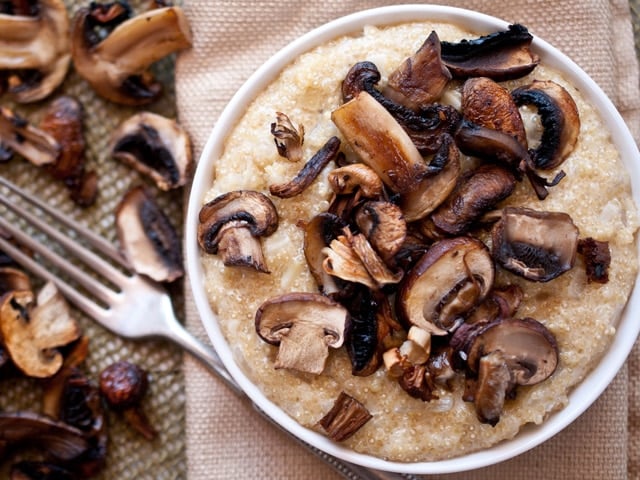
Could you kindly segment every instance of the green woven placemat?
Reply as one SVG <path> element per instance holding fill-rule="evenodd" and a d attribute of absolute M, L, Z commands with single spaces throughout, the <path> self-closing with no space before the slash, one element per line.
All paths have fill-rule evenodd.
<path fill-rule="evenodd" d="M 126 341 L 112 334 L 78 312 L 74 311 L 84 331 L 90 337 L 90 354 L 85 366 L 86 373 L 94 382 L 103 368 L 116 360 L 127 359 L 137 363 L 150 372 L 150 388 L 144 403 L 145 410 L 159 434 L 155 441 L 147 441 L 126 424 L 121 416 L 109 412 L 109 445 L 106 468 L 97 479 L 169 479 L 186 478 L 186 465 L 184 431 L 185 409 L 184 382 L 181 366 L 182 354 L 178 348 L 162 340 L 152 340 L 141 342 Z M 95 205 L 86 209 L 79 208 L 69 200 L 67 190 L 44 171 L 19 158 L 0 166 L 1 175 L 12 180 L 93 229 L 115 244 L 114 210 L 124 192 L 134 185 L 143 183 L 150 186 L 163 210 L 169 215 L 174 226 L 181 230 L 182 222 L 182 192 L 162 193 L 150 182 L 122 164 L 110 158 L 106 148 L 110 133 L 123 120 L 139 110 L 115 105 L 97 97 L 88 85 L 71 69 L 61 89 L 49 98 L 35 105 L 14 105 L 6 97 L 0 98 L 0 105 L 10 107 L 21 115 L 37 124 L 42 110 L 52 99 L 61 94 L 73 95 L 83 104 L 85 111 L 85 124 L 87 169 L 97 171 L 99 178 L 99 196 Z M 11 374 L 3 370 L 0 374 L 0 411 L 40 410 L 41 384 Z M 154 65 L 154 72 L 166 87 L 161 99 L 145 108 L 172 118 L 176 115 L 173 76 L 174 58 L 167 58 Z M 182 316 L 184 299 L 181 284 L 171 288 L 176 310 Z M 70 16 L 81 6 L 88 5 L 88 1 L 65 0 Z M 0 478 L 7 478 L 10 465 L 16 456 L 0 463 Z M 129 3 L 138 13 L 147 7 L 148 1 L 137 0 Z"/>

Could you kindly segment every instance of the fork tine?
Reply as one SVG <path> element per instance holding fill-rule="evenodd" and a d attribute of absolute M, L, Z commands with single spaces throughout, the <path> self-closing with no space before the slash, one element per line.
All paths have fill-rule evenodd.
<path fill-rule="evenodd" d="M 4 178 L 0 176 L 0 184 L 7 188 L 27 201 L 45 212 L 62 224 L 82 235 L 94 248 L 103 253 L 123 267 L 131 268 L 128 262 L 118 250 L 109 242 L 94 232 L 68 218 L 45 203 Z M 5 203 L 9 208 L 13 205 Z"/>
<path fill-rule="evenodd" d="M 0 228 L 6 231 L 20 244 L 24 245 L 39 254 L 68 275 L 75 281 L 79 283 L 97 298 L 107 304 L 112 304 L 116 302 L 118 297 L 117 293 L 110 289 L 99 281 L 74 265 L 64 258 L 47 247 L 41 242 L 35 240 L 24 232 L 1 217 L 0 218 Z M 81 247 L 76 247 L 75 254 L 78 254 Z"/>
<path fill-rule="evenodd" d="M 60 278 L 47 270 L 41 265 L 5 239 L 0 236 L 0 248 L 12 257 L 11 258 L 36 275 L 54 283 L 65 297 L 70 300 L 73 304 L 92 318 L 99 318 L 106 313 L 104 309 L 80 293 L 73 287 Z"/>
<path fill-rule="evenodd" d="M 73 252 L 74 256 L 81 260 L 114 284 L 119 285 L 126 281 L 127 276 L 122 273 L 100 257 L 70 238 L 30 212 L 19 206 L 11 203 L 7 197 L 0 193 L 0 203 L 6 206 L 32 225 L 50 237 L 54 239 L 71 252 Z M 84 235 L 86 235 L 82 226 L 72 224 L 69 220 L 65 220 L 64 224 Z M 34 199 L 24 197 L 22 197 L 30 201 Z M 109 248 L 113 248 L 108 242 L 107 244 Z M 40 206 L 37 202 L 35 206 Z M 92 234 L 94 232 L 86 231 Z"/>

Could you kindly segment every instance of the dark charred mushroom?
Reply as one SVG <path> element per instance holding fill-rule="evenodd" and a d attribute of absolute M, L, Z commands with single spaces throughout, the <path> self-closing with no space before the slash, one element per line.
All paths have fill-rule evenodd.
<path fill-rule="evenodd" d="M 11 14 L 0 12 L 0 65 L 0 77 L 6 76 L 7 91 L 12 99 L 20 103 L 30 103 L 44 99 L 60 85 L 66 76 L 71 59 L 69 35 L 69 21 L 65 4 L 62 0 L 43 0 L 32 2 L 33 8 L 22 9 Z"/>
<path fill-rule="evenodd" d="M 585 263 L 588 282 L 607 283 L 609 279 L 608 272 L 611 260 L 611 256 L 608 242 L 599 241 L 589 237 L 584 239 L 579 239 L 577 247 L 577 252 L 582 255 Z"/>
<path fill-rule="evenodd" d="M 276 229 L 278 224 L 278 214 L 271 200 L 263 194 L 255 191 L 239 190 L 223 194 L 204 205 L 199 213 L 198 240 L 200 246 L 205 252 L 213 254 L 220 254 L 224 264 L 228 266 L 247 266 L 262 272 L 269 273 L 264 259 L 259 237 L 271 235 Z"/>
<path fill-rule="evenodd" d="M 151 425 L 142 408 L 141 403 L 147 391 L 149 382 L 147 372 L 137 365 L 127 361 L 119 361 L 110 365 L 100 373 L 100 392 L 110 407 L 123 413 L 128 422 L 149 441 L 156 437 L 157 432 Z"/>
<path fill-rule="evenodd" d="M 425 177 L 414 190 L 406 193 L 400 197 L 400 205 L 407 222 L 415 221 L 425 217 L 435 210 L 453 192 L 461 172 L 460 153 L 450 135 L 445 134 L 439 149 L 430 163 L 440 166 L 439 170 Z"/>
<path fill-rule="evenodd" d="M 349 316 L 348 311 L 340 304 L 321 294 L 305 293 L 289 293 L 269 299 L 258 308 L 255 317 L 255 327 L 258 334 L 265 342 L 279 347 L 274 368 L 285 368 L 319 375 L 324 369 L 329 353 L 329 347 L 338 348 L 343 345 Z"/>
<path fill-rule="evenodd" d="M 71 29 L 71 51 L 75 68 L 99 95 L 113 102 L 126 105 L 140 105 L 147 104 L 157 99 L 162 90 L 162 85 L 155 80 L 148 69 L 150 65 L 172 53 L 191 46 L 191 35 L 186 17 L 180 7 L 169 7 L 150 10 L 130 18 L 130 10 L 127 5 L 120 2 L 101 4 L 93 2 L 90 6 L 78 10 L 73 19 Z"/>
<path fill-rule="evenodd" d="M 493 285 L 494 275 L 493 261 L 487 247 L 480 241 L 470 237 L 458 237 L 439 241 L 433 245 L 411 270 L 405 275 L 396 298 L 396 311 L 399 317 L 406 326 L 415 325 L 434 335 L 444 335 L 456 329 L 463 320 L 463 316 L 484 299 Z"/>
<path fill-rule="evenodd" d="M 486 164 L 479 167 L 464 177 L 456 189 L 447 199 L 432 215 L 432 219 L 436 227 L 450 235 L 456 236 L 466 232 L 487 212 L 493 208 L 512 193 L 516 183 L 514 176 L 508 170 L 496 165 Z"/>
<path fill-rule="evenodd" d="M 391 202 L 379 201 L 368 201 L 361 206 L 357 211 L 354 219 L 359 229 L 365 236 L 371 245 L 386 263 L 390 264 L 392 259 L 402 246 L 406 238 L 407 232 L 407 226 L 401 208 Z"/>
<path fill-rule="evenodd" d="M 535 81 L 528 85 L 517 88 L 511 94 L 517 105 L 533 105 L 537 108 L 543 130 L 539 146 L 531 151 L 531 158 L 535 169 L 549 170 L 558 167 L 574 149 L 577 142 L 580 129 L 580 121 L 577 107 L 572 97 L 563 87 L 552 81 Z"/>
<path fill-rule="evenodd" d="M 14 364 L 29 377 L 45 378 L 53 375 L 62 367 L 63 359 L 57 348 L 68 344 L 80 337 L 80 330 L 75 320 L 71 317 L 68 305 L 53 283 L 47 283 L 38 294 L 36 299 L 31 291 L 12 291 L 2 297 L 0 307 L 0 332 L 5 346 Z"/>
<path fill-rule="evenodd" d="M 192 166 L 192 153 L 190 137 L 184 129 L 173 120 L 151 112 L 140 112 L 125 120 L 112 134 L 109 147 L 112 156 L 151 178 L 159 188 L 165 191 L 183 186 L 190 177 Z"/>
<path fill-rule="evenodd" d="M 293 162 L 297 162 L 302 160 L 303 156 L 302 146 L 304 142 L 304 126 L 300 125 L 296 128 L 287 115 L 281 112 L 276 112 L 276 122 L 272 123 L 270 127 L 279 155 Z"/>
<path fill-rule="evenodd" d="M 0 442 L 6 442 L 8 446 L 22 444 L 39 445 L 44 450 L 58 459 L 65 461 L 72 460 L 78 457 L 88 450 L 89 446 L 88 434 L 61 421 L 54 420 L 49 417 L 31 412 L 17 412 L 15 413 L 0 413 Z"/>
<path fill-rule="evenodd" d="M 356 97 L 332 112 L 332 119 L 353 150 L 357 153 L 361 160 L 375 171 L 386 185 L 394 192 L 401 193 L 411 190 L 427 174 L 427 168 L 420 153 L 404 130 L 387 110 L 367 92 L 362 91 Z"/>
<path fill-rule="evenodd" d="M 132 188 L 125 194 L 116 208 L 115 221 L 119 242 L 125 256 L 137 272 L 146 275 L 159 282 L 172 282 L 184 274 L 180 241 L 176 231 L 169 219 L 163 212 L 150 192 L 143 185 Z"/>
<path fill-rule="evenodd" d="M 332 408 L 323 418 L 319 420 L 319 423 L 331 439 L 337 442 L 343 441 L 349 438 L 359 430 L 363 425 L 369 421 L 372 417 L 364 405 L 354 398 L 342 391 Z"/>
<path fill-rule="evenodd" d="M 406 59 L 395 71 L 390 74 L 384 93 L 389 98 L 414 110 L 431 103 L 438 99 L 451 78 L 451 72 L 444 66 L 440 57 L 440 41 L 437 34 L 434 30 L 414 55 Z"/>
<path fill-rule="evenodd" d="M 71 198 L 78 204 L 82 206 L 88 206 L 94 203 L 97 195 L 97 188 L 88 188 L 93 181 L 94 172 L 85 173 L 85 143 L 83 131 L 83 109 L 81 104 L 74 98 L 67 96 L 60 96 L 48 106 L 40 123 L 40 129 L 53 137 L 60 146 L 60 154 L 55 162 L 46 168 L 53 177 L 64 182 L 71 192 Z"/>
<path fill-rule="evenodd" d="M 497 222 L 492 231 L 492 252 L 495 259 L 503 268 L 530 280 L 544 282 L 552 280 L 573 267 L 576 255 L 579 231 L 568 214 L 560 212 L 547 212 L 537 211 L 525 208 L 508 207 L 503 210 L 501 219 Z"/>
<path fill-rule="evenodd" d="M 291 181 L 283 184 L 271 185 L 269 188 L 271 194 L 281 198 L 290 198 L 299 194 L 307 188 L 316 178 L 320 173 L 324 167 L 337 158 L 340 147 L 340 140 L 334 136 L 329 139 L 304 166 Z"/>
<path fill-rule="evenodd" d="M 533 37 L 524 26 L 517 24 L 508 26 L 508 30 L 497 32 L 471 40 L 462 40 L 456 43 L 442 42 L 441 47 L 441 56 L 444 63 L 449 69 L 454 77 L 461 78 L 485 76 L 500 81 L 522 77 L 531 72 L 539 62 L 539 57 L 531 51 L 530 47 Z"/>
<path fill-rule="evenodd" d="M 11 151 L 17 153 L 35 165 L 38 166 L 55 163 L 60 155 L 60 146 L 53 136 L 33 126 L 26 120 L 5 107 L 0 107 L 0 150 L 4 151 L 8 159 L 12 157 Z"/>
<path fill-rule="evenodd" d="M 10 480 L 75 480 L 76 476 L 74 473 L 69 470 L 51 463 L 27 461 L 21 461 L 12 465 L 10 475 Z"/>

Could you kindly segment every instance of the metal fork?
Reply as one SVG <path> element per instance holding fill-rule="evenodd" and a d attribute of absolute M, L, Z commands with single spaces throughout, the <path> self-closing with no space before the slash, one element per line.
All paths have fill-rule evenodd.
<path fill-rule="evenodd" d="M 181 325 L 177 319 L 169 296 L 162 286 L 147 278 L 135 273 L 119 250 L 101 236 L 72 220 L 1 176 L 0 183 L 5 191 L 0 193 L 0 204 L 6 207 L 0 218 L 0 232 L 7 232 L 13 241 L 0 235 L 0 248 L 15 261 L 38 276 L 54 283 L 70 302 L 104 327 L 120 336 L 131 339 L 142 339 L 152 337 L 163 337 L 172 341 L 200 361 L 222 380 L 239 398 L 249 399 L 224 367 L 216 352 L 193 336 Z M 370 469 L 337 459 L 296 438 L 273 421 L 253 403 L 252 405 L 261 415 L 326 462 L 345 477 L 350 479 L 379 480 L 389 480 L 414 477 Z M 6 218 L 9 211 L 13 212 L 22 220 L 64 248 L 66 255 L 75 257 L 94 273 L 90 274 L 62 255 L 27 233 Z M 89 293 L 93 298 L 82 292 L 20 249 L 15 244 L 24 246 L 36 253 Z M 74 239 L 34 212 L 43 213 L 63 227 L 73 231 L 83 242 Z M 17 202 L 31 204 L 30 209 L 22 206 Z M 105 279 L 100 280 L 95 273 Z"/>

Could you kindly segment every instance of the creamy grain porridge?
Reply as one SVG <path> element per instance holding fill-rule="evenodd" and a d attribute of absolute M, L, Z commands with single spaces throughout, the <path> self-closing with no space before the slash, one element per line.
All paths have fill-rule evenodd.
<path fill-rule="evenodd" d="M 554 71 L 541 64 L 527 77 L 505 83 L 509 89 L 536 80 L 552 79 L 565 87 L 577 103 L 582 126 L 575 150 L 561 166 L 567 175 L 543 202 L 538 200 L 526 182 L 520 182 L 505 204 L 569 213 L 582 236 L 609 242 L 612 258 L 608 284 L 588 283 L 580 258 L 573 269 L 548 283 L 530 282 L 498 268 L 496 272 L 496 284 L 520 284 L 525 294 L 517 316 L 538 318 L 555 336 L 559 347 L 559 367 L 549 379 L 533 387 L 518 387 L 516 399 L 507 401 L 499 422 L 494 427 L 478 422 L 472 403 L 462 401 L 463 378 L 455 379 L 452 390 L 438 390 L 438 399 L 426 402 L 411 397 L 381 368 L 368 377 L 351 376 L 351 364 L 344 349 L 332 350 L 324 372 L 317 376 L 274 367 L 277 348 L 262 341 L 255 332 L 254 318 L 259 305 L 270 297 L 287 292 L 317 292 L 316 284 L 308 270 L 303 251 L 303 233 L 297 224 L 327 210 L 332 193 L 327 182 L 328 166 L 304 193 L 290 199 L 271 197 L 280 216 L 279 227 L 262 244 L 270 275 L 245 268 L 224 267 L 216 255 L 202 254 L 207 293 L 213 310 L 242 370 L 268 397 L 302 425 L 318 430 L 317 421 L 328 412 L 342 390 L 360 400 L 374 417 L 344 444 L 351 449 L 390 460 L 405 462 L 445 459 L 478 450 L 514 436 L 525 423 L 542 423 L 548 414 L 567 405 L 570 390 L 592 369 L 612 340 L 617 320 L 627 300 L 638 269 L 634 239 L 638 223 L 627 174 L 600 118 L 578 92 Z M 433 29 L 442 40 L 454 41 L 477 36 L 450 25 L 422 23 L 380 28 L 366 27 L 361 35 L 337 39 L 298 57 L 253 103 L 227 138 L 223 156 L 215 161 L 215 177 L 205 202 L 232 190 L 245 189 L 268 193 L 270 185 L 289 181 L 302 166 L 279 157 L 269 130 L 276 111 L 285 112 L 296 123 L 305 126 L 304 159 L 310 158 L 331 136 L 340 134 L 331 120 L 331 112 L 341 103 L 340 84 L 351 65 L 364 59 L 375 63 L 382 74 L 381 84 L 404 59 L 413 54 Z M 455 102 L 454 92 L 447 95 Z"/>

